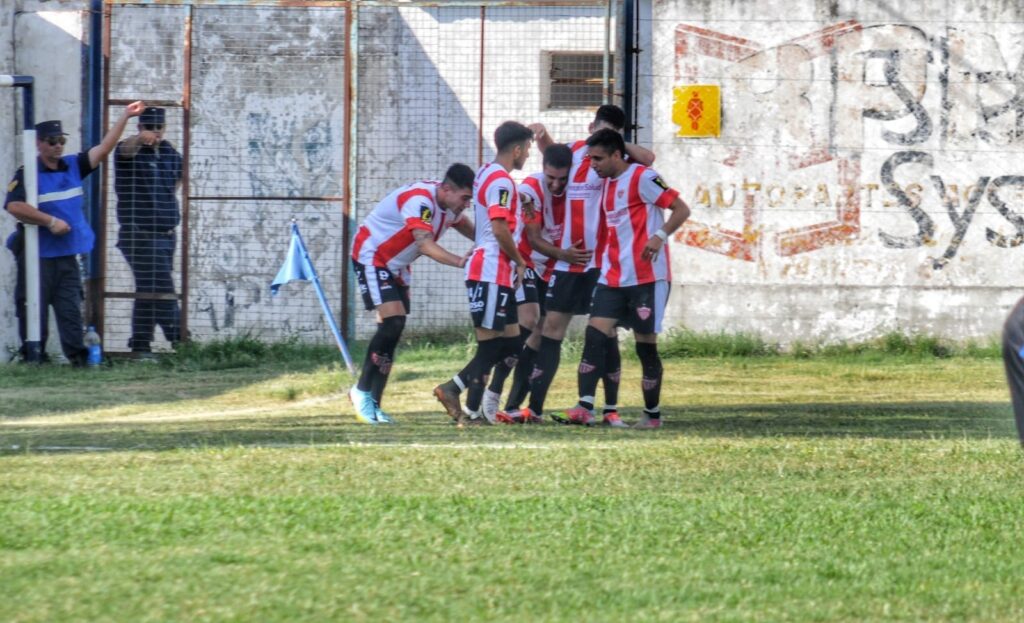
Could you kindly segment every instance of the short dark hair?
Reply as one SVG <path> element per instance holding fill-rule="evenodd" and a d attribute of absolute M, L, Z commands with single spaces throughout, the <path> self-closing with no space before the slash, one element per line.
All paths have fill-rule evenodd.
<path fill-rule="evenodd" d="M 620 131 L 624 128 L 626 120 L 624 111 L 618 106 L 611 104 L 604 104 L 599 107 L 596 112 L 594 121 L 607 123 L 615 129 Z"/>
<path fill-rule="evenodd" d="M 598 147 L 602 147 L 610 154 L 618 150 L 624 158 L 626 154 L 626 149 L 624 140 L 621 134 L 614 130 L 608 128 L 604 128 L 592 134 L 586 141 L 588 148 Z"/>
<path fill-rule="evenodd" d="M 455 163 L 448 168 L 443 181 L 451 186 L 461 189 L 472 189 L 475 177 L 473 170 L 468 166 L 462 163 Z"/>
<path fill-rule="evenodd" d="M 507 121 L 499 125 L 494 134 L 495 146 L 500 153 L 517 144 L 533 139 L 533 131 L 522 124 L 514 121 Z"/>
<path fill-rule="evenodd" d="M 567 168 L 571 166 L 573 158 L 572 150 L 565 144 L 556 143 L 549 146 L 543 153 L 543 165 L 558 169 Z"/>

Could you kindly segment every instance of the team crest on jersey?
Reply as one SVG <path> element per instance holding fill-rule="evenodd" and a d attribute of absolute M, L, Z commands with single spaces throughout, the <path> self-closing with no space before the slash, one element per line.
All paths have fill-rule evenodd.
<path fill-rule="evenodd" d="M 617 198 L 621 199 L 624 195 L 625 193 L 624 189 L 619 189 L 617 192 Z"/>
<path fill-rule="evenodd" d="M 642 320 L 646 321 L 650 317 L 652 312 L 651 308 L 646 306 L 642 306 L 637 308 L 637 314 Z"/>
<path fill-rule="evenodd" d="M 503 207 L 508 207 L 510 199 L 510 194 L 507 189 L 503 189 L 499 191 L 498 204 Z"/>
<path fill-rule="evenodd" d="M 664 190 L 669 190 L 668 186 L 660 176 L 656 176 L 653 181 L 658 186 Z"/>
<path fill-rule="evenodd" d="M 427 224 L 431 224 L 432 220 L 433 213 L 429 206 L 423 205 L 421 208 L 421 220 Z"/>

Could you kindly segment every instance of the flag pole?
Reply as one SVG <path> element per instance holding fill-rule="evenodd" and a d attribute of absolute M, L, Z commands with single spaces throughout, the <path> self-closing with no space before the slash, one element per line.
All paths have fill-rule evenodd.
<path fill-rule="evenodd" d="M 353 377 L 357 374 L 346 343 L 336 323 L 316 271 L 298 228 L 296 220 L 292 219 L 292 232 L 297 238 L 302 255 L 311 272 L 311 280 L 321 305 L 327 321 L 348 370 Z"/>

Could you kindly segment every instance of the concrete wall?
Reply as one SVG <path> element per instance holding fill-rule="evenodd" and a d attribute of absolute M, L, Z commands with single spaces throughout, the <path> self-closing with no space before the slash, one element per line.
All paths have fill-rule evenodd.
<path fill-rule="evenodd" d="M 1024 285 L 1024 43 L 1024 6 L 1017 3 L 945 3 L 788 0 L 784 2 L 654 0 L 652 90 L 656 167 L 694 208 L 693 221 L 673 246 L 674 292 L 670 302 L 672 323 L 702 330 L 754 331 L 776 339 L 864 339 L 890 330 L 917 331 L 961 338 L 994 334 Z M 672 87 L 687 84 L 721 85 L 723 118 L 720 138 L 679 138 L 672 117 Z"/>
<path fill-rule="evenodd" d="M 0 5 L 0 73 L 30 75 L 35 77 L 35 120 L 61 119 L 69 140 L 64 153 L 74 153 L 81 149 L 82 109 L 82 66 L 83 42 L 88 40 L 87 2 L 80 0 L 7 0 Z M 21 94 L 18 89 L 3 89 L 0 93 L 0 135 L 6 138 L 0 142 L 0 171 L 5 193 L 7 184 L 22 161 L 20 141 L 22 123 Z M 17 328 L 13 302 L 15 271 L 13 256 L 5 249 L 0 249 L 0 362 L 7 361 L 12 351 L 18 347 Z M 15 220 L 3 212 L 0 216 L 0 235 L 4 240 L 14 228 Z M 48 351 L 55 355 L 60 351 L 55 336 Z M 51 318 L 51 335 L 57 335 Z"/>

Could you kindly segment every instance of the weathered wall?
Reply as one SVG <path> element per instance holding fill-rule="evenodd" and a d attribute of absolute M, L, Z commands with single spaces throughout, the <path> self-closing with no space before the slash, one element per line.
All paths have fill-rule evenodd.
<path fill-rule="evenodd" d="M 10 0 L 0 4 L 0 73 L 30 75 L 35 77 L 35 120 L 61 119 L 65 130 L 69 135 L 65 153 L 74 153 L 81 149 L 82 81 L 82 42 L 88 39 L 87 2 L 80 0 Z M 0 94 L 0 153 L 0 175 L 5 193 L 7 184 L 21 162 L 20 148 L 22 115 L 20 89 L 1 89 Z M 13 257 L 5 248 L 0 250 L 0 362 L 7 361 L 12 351 L 19 346 L 13 300 L 15 272 Z M 4 240 L 14 228 L 14 219 L 4 213 L 0 215 L 0 235 Z M 50 353 L 59 353 L 59 346 L 55 336 L 49 348 Z M 56 336 L 55 326 L 51 318 L 51 335 Z"/>
<path fill-rule="evenodd" d="M 1024 79 L 1024 4 L 1009 2 L 924 3 L 896 0 L 884 3 L 799 0 L 780 2 L 653 0 L 653 108 L 656 167 L 693 207 L 693 221 L 672 247 L 676 287 L 670 303 L 672 322 L 700 330 L 755 331 L 783 341 L 798 339 L 861 339 L 892 330 L 917 331 L 959 338 L 995 334 L 1024 281 Z M 719 84 L 722 89 L 722 133 L 720 138 L 678 138 L 672 118 L 672 87 L 685 84 Z"/>

